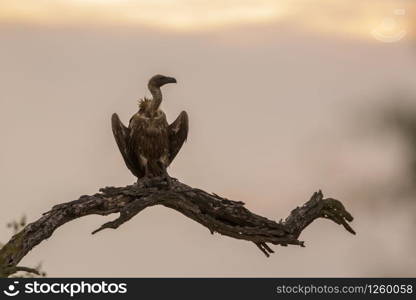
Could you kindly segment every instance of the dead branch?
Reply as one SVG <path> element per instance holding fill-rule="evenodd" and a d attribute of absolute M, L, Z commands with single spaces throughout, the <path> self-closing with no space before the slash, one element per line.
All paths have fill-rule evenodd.
<path fill-rule="evenodd" d="M 310 200 L 300 207 L 295 208 L 284 221 L 276 222 L 255 214 L 246 209 L 243 202 L 230 200 L 186 185 L 174 179 L 169 189 L 164 180 L 159 177 L 151 181 L 141 182 L 124 187 L 107 187 L 102 189 L 96 195 L 85 195 L 76 200 L 55 206 L 36 221 L 27 225 L 0 249 L 0 276 L 7 277 L 21 269 L 32 270 L 17 265 L 29 251 L 44 240 L 50 237 L 57 228 L 72 220 L 88 215 L 107 215 L 119 212 L 119 218 L 104 224 L 91 233 L 96 233 L 107 228 L 116 229 L 147 207 L 158 205 L 162 205 L 177 211 L 208 228 L 212 234 L 216 232 L 234 238 L 253 242 L 267 257 L 274 251 L 267 244 L 286 246 L 291 245 L 304 246 L 304 242 L 297 239 L 302 231 L 317 218 L 327 218 L 344 227 L 350 233 L 355 234 L 354 230 L 347 224 L 354 219 L 340 201 L 329 198 L 325 199 L 320 191 L 313 194 Z"/>

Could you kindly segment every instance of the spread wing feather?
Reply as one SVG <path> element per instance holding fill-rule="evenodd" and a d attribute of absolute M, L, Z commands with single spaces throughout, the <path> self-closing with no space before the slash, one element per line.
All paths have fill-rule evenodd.
<path fill-rule="evenodd" d="M 178 153 L 187 138 L 189 127 L 189 121 L 187 113 L 184 111 L 182 111 L 175 121 L 171 124 L 170 124 L 168 129 L 169 135 L 169 159 L 169 163 L 171 163 Z"/>
<path fill-rule="evenodd" d="M 137 161 L 132 154 L 130 149 L 129 144 L 130 129 L 125 126 L 120 120 L 117 114 L 113 113 L 111 121 L 112 121 L 112 129 L 114 137 L 127 167 L 136 177 L 142 177 L 143 173 Z"/>

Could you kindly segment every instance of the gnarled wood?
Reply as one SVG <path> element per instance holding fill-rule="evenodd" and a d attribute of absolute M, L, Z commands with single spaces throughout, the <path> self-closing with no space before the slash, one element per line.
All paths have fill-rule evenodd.
<path fill-rule="evenodd" d="M 11 238 L 9 242 L 0 249 L 0 276 L 7 277 L 23 268 L 18 265 L 22 258 L 32 249 L 44 240 L 50 237 L 57 228 L 72 220 L 88 215 L 108 215 L 114 213 L 119 213 L 119 217 L 113 221 L 105 223 L 92 234 L 108 228 L 115 229 L 129 220 L 145 208 L 156 205 L 163 205 L 177 211 L 208 228 L 212 234 L 216 232 L 234 238 L 253 242 L 267 257 L 274 251 L 267 244 L 286 246 L 291 245 L 305 246 L 303 242 L 298 239 L 302 231 L 317 218 L 327 218 L 342 226 L 351 233 L 355 234 L 354 230 L 347 224 L 354 219 L 339 201 L 331 198 L 325 199 L 320 191 L 315 193 L 304 205 L 293 210 L 284 221 L 276 222 L 251 212 L 244 207 L 244 203 L 240 201 L 233 201 L 186 185 L 174 180 L 169 189 L 164 178 L 154 178 L 141 181 L 135 184 L 124 187 L 107 187 L 102 189 L 96 195 L 85 195 L 76 200 L 55 206 L 36 221 L 31 223 Z"/>

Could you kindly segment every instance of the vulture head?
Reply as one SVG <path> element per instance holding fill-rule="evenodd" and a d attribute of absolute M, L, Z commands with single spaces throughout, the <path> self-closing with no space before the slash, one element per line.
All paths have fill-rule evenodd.
<path fill-rule="evenodd" d="M 176 79 L 175 78 L 162 75 L 155 75 L 149 80 L 148 84 L 148 88 L 151 93 L 153 97 L 152 101 L 148 103 L 150 105 L 146 105 L 146 109 L 144 104 L 144 102 L 142 107 L 144 108 L 141 110 L 150 116 L 153 115 L 157 112 L 162 101 L 162 95 L 160 87 L 166 84 L 171 83 L 177 83 Z"/>
<path fill-rule="evenodd" d="M 154 75 L 149 81 L 148 86 L 150 90 L 153 88 L 159 88 L 164 85 L 170 83 L 177 83 L 176 79 L 175 78 L 162 75 Z"/>

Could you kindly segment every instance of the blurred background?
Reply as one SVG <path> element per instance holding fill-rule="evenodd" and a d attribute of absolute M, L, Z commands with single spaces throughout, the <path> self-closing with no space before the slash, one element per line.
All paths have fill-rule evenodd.
<path fill-rule="evenodd" d="M 415 4 L 413 0 L 227 0 L 1 0 L 0 5 L 0 146 L 0 184 L 1 190 L 0 241 L 7 241 L 11 234 L 5 223 L 25 215 L 30 223 L 55 204 L 76 199 L 81 195 L 94 193 L 102 186 L 123 186 L 134 182 L 121 157 L 111 133 L 110 116 L 116 111 L 126 123 L 137 108 L 137 98 L 150 95 L 145 85 L 152 75 L 159 73 L 176 77 L 179 84 L 163 87 L 165 98 L 162 106 L 171 122 L 184 109 L 190 116 L 190 137 L 169 170 L 170 174 L 191 185 L 246 203 L 248 209 L 272 219 L 285 218 L 293 208 L 306 202 L 315 190 L 322 189 L 325 195 L 342 201 L 355 218 L 352 225 L 358 234 L 354 236 L 327 220 L 318 220 L 304 231 L 301 237 L 307 247 L 273 247 L 277 253 L 268 259 L 252 244 L 209 233 L 207 229 L 174 211 L 163 207 L 149 208 L 114 232 L 110 230 L 91 236 L 90 232 L 115 216 L 81 218 L 58 229 L 51 238 L 38 246 L 24 258 L 21 265 L 34 266 L 41 262 L 49 276 L 255 276 L 329 276 L 416 276 L 416 108 L 416 39 Z"/>

